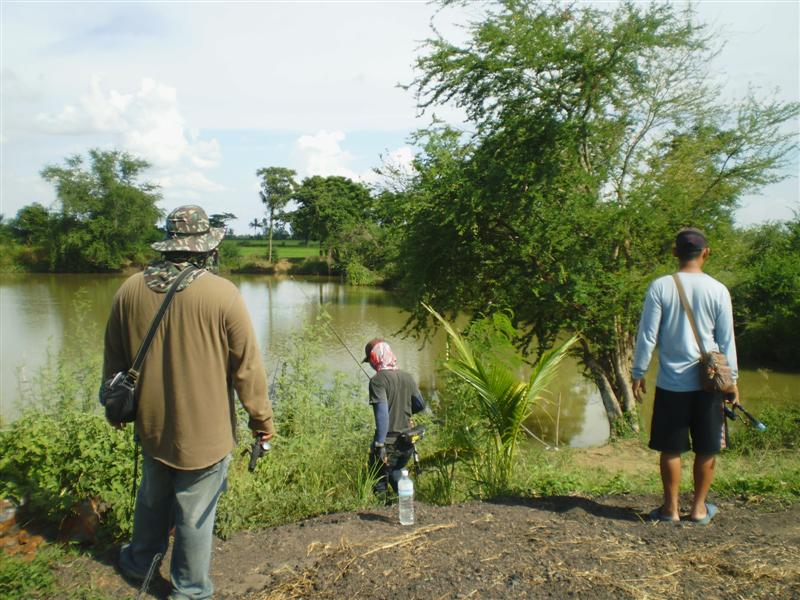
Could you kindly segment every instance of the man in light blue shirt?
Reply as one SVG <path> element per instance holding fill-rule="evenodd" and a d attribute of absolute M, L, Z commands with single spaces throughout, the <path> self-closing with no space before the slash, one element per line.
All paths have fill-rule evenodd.
<path fill-rule="evenodd" d="M 640 403 L 646 391 L 644 378 L 655 347 L 659 348 L 659 364 L 651 430 L 650 447 L 661 452 L 660 467 L 664 496 L 663 505 L 649 513 L 653 520 L 676 522 L 680 520 L 678 499 L 681 470 L 681 454 L 691 449 L 695 451 L 694 469 L 694 498 L 690 516 L 690 521 L 706 525 L 717 512 L 717 507 L 705 501 L 713 479 L 716 455 L 724 445 L 724 418 L 722 393 L 702 391 L 700 380 L 700 350 L 686 313 L 682 306 L 676 284 L 671 275 L 654 280 L 647 293 L 638 332 L 632 374 L 634 395 Z M 673 251 L 679 262 L 678 275 L 694 315 L 699 336 L 706 352 L 716 350 L 725 354 L 736 381 L 738 373 L 730 294 L 725 286 L 703 272 L 702 268 L 710 253 L 705 236 L 698 229 L 688 228 L 678 233 Z M 732 393 L 738 401 L 738 389 L 734 388 Z"/>

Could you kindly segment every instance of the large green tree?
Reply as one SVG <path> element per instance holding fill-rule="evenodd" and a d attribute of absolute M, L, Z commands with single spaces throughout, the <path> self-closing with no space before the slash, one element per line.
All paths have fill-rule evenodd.
<path fill-rule="evenodd" d="M 362 242 L 371 236 L 369 224 L 371 218 L 372 200 L 368 189 L 362 184 L 340 176 L 313 176 L 303 180 L 293 197 L 298 206 L 291 216 L 292 229 L 296 236 L 308 240 L 314 239 L 319 241 L 321 255 L 340 264 L 346 263 L 350 253 Z"/>
<path fill-rule="evenodd" d="M 157 185 L 150 183 L 141 183 L 137 180 L 149 164 L 124 152 L 93 149 L 89 151 L 89 165 L 85 166 L 84 159 L 78 155 L 67 158 L 64 166 L 48 165 L 41 171 L 42 178 L 55 185 L 59 206 L 54 212 L 59 227 L 51 242 L 54 246 L 53 268 L 61 270 L 78 270 L 103 271 L 119 269 L 131 260 L 147 253 L 147 244 L 157 236 L 155 225 L 162 212 L 155 206 L 160 197 Z"/>
<path fill-rule="evenodd" d="M 272 263 L 272 245 L 274 225 L 281 212 L 291 199 L 297 188 L 297 184 L 295 180 L 296 171 L 282 167 L 267 167 L 256 170 L 256 174 L 261 180 L 259 193 L 261 200 L 265 205 L 267 211 L 268 221 L 268 261 Z"/>
<path fill-rule="evenodd" d="M 783 177 L 784 159 L 797 143 L 784 124 L 798 115 L 798 105 L 750 97 L 738 102 L 722 97 L 707 69 L 713 52 L 705 27 L 695 21 L 693 9 L 666 4 L 619 4 L 610 8 L 508 0 L 492 5 L 483 19 L 467 25 L 468 39 L 456 45 L 439 36 L 428 41 L 417 65 L 419 75 L 412 85 L 420 107 L 427 111 L 444 104 L 456 105 L 467 115 L 468 132 L 435 125 L 419 134 L 425 150 L 418 157 L 402 247 L 404 286 L 411 301 L 423 300 L 441 312 L 484 311 L 491 307 L 509 307 L 527 334 L 522 343 L 536 343 L 541 352 L 565 332 L 580 332 L 579 356 L 600 392 L 610 421 L 615 425 L 624 414 L 635 428 L 635 405 L 630 386 L 630 364 L 643 292 L 650 278 L 671 268 L 670 245 L 677 228 L 687 225 L 703 227 L 714 242 L 731 229 L 732 212 L 741 197 Z M 425 326 L 427 314 L 417 307 L 416 326 Z"/>
<path fill-rule="evenodd" d="M 58 246 L 57 242 L 59 230 L 59 219 L 40 203 L 35 203 L 25 206 L 18 211 L 14 219 L 10 221 L 8 229 L 19 244 L 19 251 L 16 257 L 16 261 L 28 268 L 37 271 L 51 271 L 55 269 L 58 256 L 57 250 Z"/>
<path fill-rule="evenodd" d="M 736 324 L 739 355 L 741 360 L 752 362 L 758 361 L 769 366 L 796 370 L 800 368 L 800 213 L 786 223 L 769 223 L 747 229 L 739 234 L 742 240 L 742 246 L 736 272 L 737 281 L 731 289 Z"/>

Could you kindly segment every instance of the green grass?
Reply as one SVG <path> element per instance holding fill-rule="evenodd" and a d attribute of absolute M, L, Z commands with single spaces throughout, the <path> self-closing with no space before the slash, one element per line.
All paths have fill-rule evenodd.
<path fill-rule="evenodd" d="M 302 240 L 273 240 L 273 254 L 280 259 L 297 259 L 314 258 L 319 255 L 319 249 L 318 242 L 311 241 L 306 245 Z M 257 240 L 224 240 L 222 245 L 234 245 L 238 247 L 240 251 L 241 259 L 245 262 L 254 259 L 266 259 L 268 251 L 268 241 L 259 239 Z"/>

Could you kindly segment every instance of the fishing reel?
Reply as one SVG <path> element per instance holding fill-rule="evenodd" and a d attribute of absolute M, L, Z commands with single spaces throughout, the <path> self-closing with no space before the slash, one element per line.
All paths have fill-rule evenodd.
<path fill-rule="evenodd" d="M 421 425 L 416 426 L 402 431 L 398 435 L 396 444 L 401 448 L 411 449 L 415 472 L 418 477 L 423 472 L 421 465 L 420 458 L 415 444 L 425 436 L 425 427 Z"/>
<path fill-rule="evenodd" d="M 259 438 L 257 438 L 253 443 L 249 451 L 245 450 L 242 454 L 249 454 L 250 458 L 248 466 L 248 470 L 251 474 L 254 472 L 259 459 L 267 454 L 271 449 L 271 445 L 268 441 L 264 441 Z"/>
<path fill-rule="evenodd" d="M 750 413 L 738 402 L 725 403 L 724 408 L 725 416 L 732 421 L 739 420 L 746 425 L 753 427 L 760 432 L 763 432 L 767 430 L 767 426 L 762 422 Z M 726 399 L 731 400 L 734 398 L 728 396 Z"/>

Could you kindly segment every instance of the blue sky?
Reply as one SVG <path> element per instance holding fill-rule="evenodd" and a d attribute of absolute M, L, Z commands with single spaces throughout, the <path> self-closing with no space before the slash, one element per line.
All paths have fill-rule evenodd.
<path fill-rule="evenodd" d="M 419 118 L 412 94 L 396 85 L 413 79 L 412 64 L 420 42 L 430 35 L 430 23 L 449 38 L 462 36 L 455 23 L 479 14 L 481 3 L 442 11 L 422 2 L 102 3 L 33 3 L 3 1 L 0 5 L 0 61 L 2 112 L 0 127 L 0 212 L 12 217 L 21 206 L 36 201 L 48 204 L 54 200 L 53 190 L 37 175 L 43 166 L 92 147 L 121 148 L 145 157 L 153 164 L 146 177 L 162 184 L 164 209 L 184 203 L 200 203 L 210 212 L 231 211 L 240 217 L 234 228 L 246 232 L 245 223 L 261 213 L 254 170 L 263 166 L 289 166 L 303 176 L 337 174 L 372 181 L 382 156 L 404 165 L 413 155 L 407 141 L 411 131 L 429 124 L 429 115 Z M 709 69 L 731 101 L 745 93 L 749 84 L 784 99 L 800 99 L 800 3 L 794 2 L 699 2 L 699 17 L 718 31 L 725 46 Z M 786 172 L 794 177 L 745 199 L 736 216 L 741 224 L 786 218 L 800 208 L 797 156 Z M 438 108 L 436 115 L 458 123 L 458 111 Z"/>

